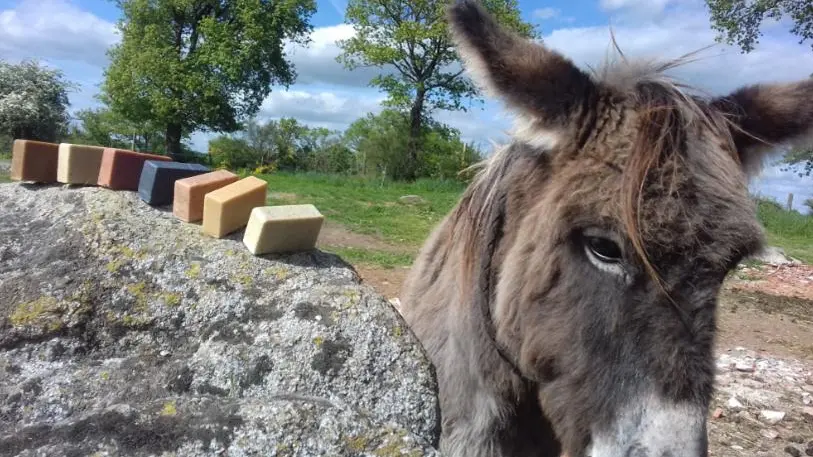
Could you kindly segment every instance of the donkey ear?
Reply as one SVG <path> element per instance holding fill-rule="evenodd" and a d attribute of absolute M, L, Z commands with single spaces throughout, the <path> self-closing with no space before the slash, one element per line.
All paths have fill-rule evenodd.
<path fill-rule="evenodd" d="M 743 87 L 726 96 L 713 100 L 712 105 L 727 115 L 734 125 L 731 132 L 743 167 L 748 175 L 754 175 L 761 169 L 764 158 L 780 146 L 813 147 L 813 79 L 791 83 L 781 84 L 763 84 Z"/>
<path fill-rule="evenodd" d="M 582 71 L 563 56 L 501 27 L 488 12 L 473 0 L 459 0 L 448 8 L 448 19 L 451 35 L 459 54 L 475 83 L 491 96 L 502 98 L 512 107 L 531 119 L 549 128 L 564 127 L 572 116 L 581 106 L 586 99 L 593 100 L 596 87 L 588 74 Z"/>

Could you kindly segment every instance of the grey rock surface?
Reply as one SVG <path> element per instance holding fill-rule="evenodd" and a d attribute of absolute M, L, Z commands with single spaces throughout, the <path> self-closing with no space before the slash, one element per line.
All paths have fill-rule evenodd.
<path fill-rule="evenodd" d="M 440 424 L 434 374 L 419 343 L 387 300 L 359 282 L 358 275 L 338 257 L 320 251 L 253 257 L 241 243 L 242 231 L 220 240 L 202 235 L 200 225 L 180 222 L 165 208 L 151 208 L 134 194 L 92 187 L 40 186 L 0 183 L 0 455 L 41 456 L 117 455 L 192 456 L 369 456 L 434 455 Z"/>
<path fill-rule="evenodd" d="M 761 251 L 751 256 L 749 259 L 762 263 L 773 265 L 796 265 L 801 264 L 801 262 L 788 256 L 783 249 L 775 246 L 765 246 Z"/>

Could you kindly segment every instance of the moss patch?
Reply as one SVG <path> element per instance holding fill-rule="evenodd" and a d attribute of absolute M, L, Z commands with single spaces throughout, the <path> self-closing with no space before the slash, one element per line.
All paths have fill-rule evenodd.
<path fill-rule="evenodd" d="M 185 273 L 187 277 L 191 279 L 195 279 L 199 277 L 201 272 L 201 267 L 199 263 L 192 263 Z"/>
<path fill-rule="evenodd" d="M 369 439 L 363 436 L 352 436 L 344 439 L 348 449 L 354 452 L 362 452 L 366 450 L 369 443 Z"/>
<path fill-rule="evenodd" d="M 18 305 L 10 316 L 10 320 L 13 325 L 17 327 L 38 327 L 47 332 L 55 332 L 61 329 L 65 324 L 62 319 L 65 309 L 55 298 L 48 296 L 42 296 L 36 300 Z"/>
<path fill-rule="evenodd" d="M 176 402 L 174 400 L 165 403 L 160 413 L 161 416 L 174 416 L 178 413 L 177 412 Z"/>
<path fill-rule="evenodd" d="M 274 268 L 269 268 L 264 271 L 264 274 L 268 276 L 272 276 L 276 279 L 280 281 L 287 279 L 291 274 L 290 270 L 284 267 L 272 267 Z"/>
<path fill-rule="evenodd" d="M 146 311 L 148 306 L 148 295 L 145 290 L 147 285 L 143 282 L 135 283 L 126 286 L 127 291 L 136 299 L 135 310 L 140 311 Z"/>
<path fill-rule="evenodd" d="M 175 307 L 179 305 L 181 301 L 181 296 L 177 293 L 168 292 L 164 292 L 160 295 L 162 299 L 166 305 L 171 307 Z"/>
<path fill-rule="evenodd" d="M 106 264 L 106 269 L 111 273 L 116 273 L 121 267 L 123 263 L 120 259 L 114 259 Z"/>

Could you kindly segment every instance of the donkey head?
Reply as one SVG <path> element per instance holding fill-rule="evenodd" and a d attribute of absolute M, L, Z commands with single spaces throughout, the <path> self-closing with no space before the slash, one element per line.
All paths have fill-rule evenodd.
<path fill-rule="evenodd" d="M 518 118 L 511 145 L 493 155 L 468 192 L 469 210 L 479 207 L 479 241 L 492 247 L 485 255 L 493 280 L 488 306 L 494 341 L 509 362 L 532 383 L 539 403 L 564 451 L 571 456 L 612 457 L 695 457 L 707 455 L 706 413 L 713 391 L 716 296 L 726 275 L 747 255 L 761 247 L 762 233 L 746 183 L 775 145 L 803 138 L 813 130 L 813 80 L 742 88 L 725 97 L 703 99 L 662 75 L 673 63 L 659 66 L 622 62 L 588 74 L 560 54 L 501 28 L 480 6 L 469 0 L 450 6 L 449 23 L 459 53 L 475 82 L 491 95 L 504 101 Z"/>

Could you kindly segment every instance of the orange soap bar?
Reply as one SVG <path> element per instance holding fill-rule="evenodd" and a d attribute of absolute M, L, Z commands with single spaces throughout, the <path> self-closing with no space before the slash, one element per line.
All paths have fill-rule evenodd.
<path fill-rule="evenodd" d="M 267 182 L 256 177 L 250 176 L 240 180 L 206 194 L 204 198 L 203 221 L 202 225 L 204 233 L 215 237 L 220 238 L 241 228 L 247 224 L 253 208 L 266 205 Z"/>
<path fill-rule="evenodd" d="M 98 178 L 98 185 L 119 190 L 138 190 L 140 178 L 145 160 L 159 160 L 172 161 L 169 157 L 126 150 L 110 148 L 105 148 L 102 157 Z"/>
<path fill-rule="evenodd" d="M 205 195 L 213 191 L 235 182 L 239 179 L 238 175 L 226 170 L 215 171 L 182 179 L 175 181 L 174 186 L 173 214 L 178 218 L 186 222 L 193 222 L 201 220 L 203 217 L 204 199 Z"/>
<path fill-rule="evenodd" d="M 48 183 L 56 182 L 57 178 L 57 174 L 59 150 L 59 144 L 30 140 L 26 140 L 16 139 L 13 144 L 10 177 L 12 180 Z"/>

